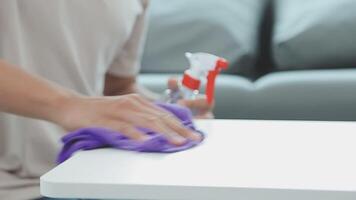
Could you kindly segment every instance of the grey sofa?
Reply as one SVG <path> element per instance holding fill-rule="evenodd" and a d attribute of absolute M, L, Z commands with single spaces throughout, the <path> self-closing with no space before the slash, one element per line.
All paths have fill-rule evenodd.
<path fill-rule="evenodd" d="M 185 51 L 200 50 L 220 54 L 227 57 L 233 64 L 232 69 L 218 78 L 216 87 L 216 105 L 215 114 L 218 118 L 302 120 L 345 120 L 349 121 L 356 120 L 356 69 L 351 66 L 337 67 L 328 65 L 326 69 L 320 66 L 304 68 L 299 66 L 295 69 L 288 67 L 287 69 L 278 67 L 278 58 L 274 57 L 273 43 L 276 19 L 275 5 L 270 2 L 257 0 L 253 6 L 250 2 L 241 0 L 244 6 L 258 10 L 259 14 L 252 20 L 249 12 L 241 19 L 249 19 L 250 32 L 244 35 L 240 41 L 257 41 L 249 46 L 240 45 L 232 46 L 233 42 L 226 41 L 234 31 L 228 31 L 229 34 L 212 33 L 212 35 L 206 36 L 196 31 L 192 33 L 189 27 L 195 26 L 184 21 L 195 17 L 189 15 L 188 19 L 175 18 L 179 9 L 179 5 L 170 5 L 163 0 L 153 0 L 150 10 L 150 23 L 148 37 L 143 59 L 143 70 L 138 80 L 153 90 L 159 92 L 164 92 L 167 77 L 182 73 L 186 64 L 181 53 Z M 219 38 L 223 43 L 227 43 L 226 48 L 218 47 L 220 51 L 215 52 Z M 184 29 L 184 23 L 188 28 L 176 34 L 172 28 Z M 285 46 L 293 50 L 293 46 L 278 44 L 278 48 Z M 184 39 L 184 34 L 186 34 L 188 42 L 183 43 L 179 41 Z M 210 42 L 214 45 L 209 48 L 209 37 L 216 38 Z M 237 55 L 240 51 L 250 52 L 246 55 Z M 196 33 L 202 37 L 189 38 Z M 204 20 L 208 14 L 205 13 L 199 20 Z M 168 56 L 167 60 L 160 62 L 163 56 Z M 247 66 L 248 70 L 237 68 L 240 66 Z M 204 40 L 204 45 L 199 45 L 200 40 Z M 170 20 L 170 14 L 174 16 L 170 24 Z M 209 24 L 207 26 L 216 26 L 216 21 L 213 25 Z M 231 1 L 227 4 L 235 3 L 237 1 Z M 162 69 L 157 65 L 165 65 Z M 280 50 L 283 54 L 287 50 Z M 168 26 L 166 31 L 164 23 Z M 235 51 L 237 56 L 232 56 Z M 220 23 L 226 23 L 223 19 Z M 245 24 L 243 20 L 239 24 Z M 178 40 L 175 46 L 174 40 Z M 165 66 L 171 63 L 173 66 Z M 205 1 L 209 4 L 214 2 Z M 196 41 L 197 45 L 191 44 Z M 263 5 L 256 8 L 256 5 Z M 231 17 L 222 15 L 221 17 Z M 293 60 L 298 66 L 298 62 Z"/>

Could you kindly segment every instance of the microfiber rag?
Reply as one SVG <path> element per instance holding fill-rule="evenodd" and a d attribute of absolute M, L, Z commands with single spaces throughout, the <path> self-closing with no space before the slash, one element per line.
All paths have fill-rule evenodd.
<path fill-rule="evenodd" d="M 142 152 L 152 152 L 171 153 L 185 150 L 193 147 L 197 145 L 201 142 L 187 139 L 186 143 L 180 146 L 177 146 L 170 143 L 168 141 L 163 135 L 145 128 L 136 128 L 151 137 L 144 141 L 135 141 L 125 136 L 120 132 L 104 128 L 92 127 L 94 128 L 83 128 L 73 132 L 69 133 L 62 138 L 63 146 L 57 158 L 57 163 L 61 163 L 67 159 L 76 152 L 82 150 L 89 150 L 107 147 Z M 192 119 L 192 114 L 190 110 L 181 106 L 174 104 L 156 103 L 156 105 L 174 114 L 181 122 L 184 126 L 203 135 L 203 133 L 195 128 Z"/>

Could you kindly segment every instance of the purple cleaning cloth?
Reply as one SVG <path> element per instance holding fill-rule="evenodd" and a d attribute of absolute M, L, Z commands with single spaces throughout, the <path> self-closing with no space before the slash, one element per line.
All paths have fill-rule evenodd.
<path fill-rule="evenodd" d="M 89 150 L 107 147 L 140 152 L 152 152 L 171 153 L 185 150 L 193 147 L 197 145 L 201 142 L 187 140 L 185 144 L 178 146 L 169 143 L 167 139 L 163 135 L 144 128 L 137 128 L 142 132 L 150 136 L 148 140 L 142 141 L 137 141 L 130 139 L 119 132 L 110 129 L 93 127 L 94 128 L 85 128 L 69 133 L 61 139 L 64 144 L 57 158 L 57 163 L 62 163 L 70 157 L 76 152 L 82 150 Z M 156 105 L 174 114 L 179 119 L 183 125 L 203 135 L 203 133 L 197 130 L 194 125 L 192 119 L 192 114 L 189 109 L 173 104 L 156 103 Z"/>

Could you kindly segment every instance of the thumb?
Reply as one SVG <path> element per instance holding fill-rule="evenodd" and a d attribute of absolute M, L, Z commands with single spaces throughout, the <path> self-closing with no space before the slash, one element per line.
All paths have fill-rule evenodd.
<path fill-rule="evenodd" d="M 168 88 L 169 89 L 173 91 L 177 91 L 179 89 L 178 86 L 179 88 L 178 83 L 178 78 L 176 77 L 170 77 L 167 82 Z"/>

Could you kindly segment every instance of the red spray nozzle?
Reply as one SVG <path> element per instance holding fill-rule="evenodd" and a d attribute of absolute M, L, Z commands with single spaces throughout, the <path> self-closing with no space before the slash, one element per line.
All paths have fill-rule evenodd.
<path fill-rule="evenodd" d="M 217 60 L 216 64 L 216 68 L 226 70 L 227 69 L 229 64 L 227 60 L 223 58 L 219 58 L 221 59 Z"/>

